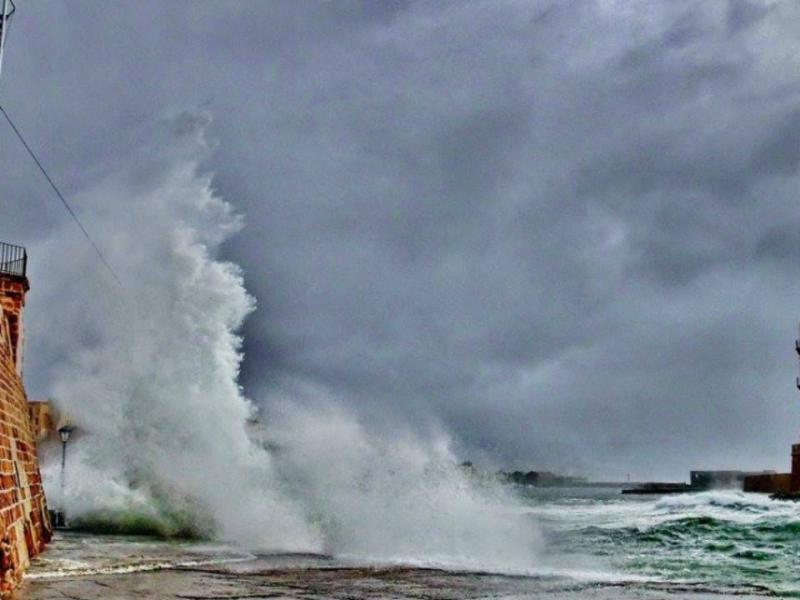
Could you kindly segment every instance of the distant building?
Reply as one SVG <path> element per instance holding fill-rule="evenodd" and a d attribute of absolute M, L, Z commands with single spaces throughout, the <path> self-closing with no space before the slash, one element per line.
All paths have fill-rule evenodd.
<path fill-rule="evenodd" d="M 567 487 L 571 485 L 583 485 L 587 483 L 587 479 L 583 477 L 562 476 L 548 471 L 530 471 L 526 472 L 518 471 L 512 472 L 500 472 L 498 475 L 503 479 L 512 483 L 523 485 L 558 487 Z"/>
<path fill-rule="evenodd" d="M 31 421 L 32 432 L 38 444 L 57 434 L 56 433 L 56 422 L 53 416 L 53 408 L 49 401 L 45 400 L 43 401 L 30 401 L 28 404 L 29 414 Z"/>
<path fill-rule="evenodd" d="M 743 485 L 744 491 L 758 493 L 781 494 L 789 494 L 792 490 L 791 479 L 792 477 L 791 473 L 777 473 L 773 472 L 746 476 Z"/>
<path fill-rule="evenodd" d="M 690 472 L 690 483 L 678 482 L 652 482 L 640 484 L 634 487 L 621 490 L 623 494 L 666 494 L 699 492 L 717 489 L 732 489 L 749 491 L 747 487 L 747 481 L 757 478 L 772 478 L 778 475 L 773 471 L 748 472 L 735 470 L 695 470 Z"/>
<path fill-rule="evenodd" d="M 691 487 L 698 490 L 727 488 L 738 489 L 742 489 L 745 479 L 750 476 L 774 475 L 775 471 L 770 471 L 748 472 L 736 470 L 695 470 L 690 472 L 690 483 Z"/>

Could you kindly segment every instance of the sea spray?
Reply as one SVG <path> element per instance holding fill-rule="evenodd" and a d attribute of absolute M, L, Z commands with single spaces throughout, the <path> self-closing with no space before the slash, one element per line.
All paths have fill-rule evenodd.
<path fill-rule="evenodd" d="M 296 498 L 301 498 L 314 519 L 325 533 L 330 550 L 338 556 L 383 563 L 398 563 L 483 570 L 525 572 L 533 566 L 539 540 L 533 521 L 515 509 L 517 503 L 507 488 L 500 487 L 495 480 L 473 476 L 459 466 L 444 432 L 424 438 L 398 425 L 392 436 L 372 434 L 355 414 L 332 400 L 323 390 L 316 390 L 316 400 L 302 407 L 293 402 L 271 403 L 269 433 L 280 449 L 275 462 L 283 480 L 289 482 Z"/>
<path fill-rule="evenodd" d="M 244 426 L 253 410 L 237 383 L 241 341 L 235 332 L 254 307 L 237 265 L 213 259 L 221 243 L 242 225 L 230 205 L 213 193 L 210 178 L 197 170 L 205 148 L 202 131 L 207 121 L 199 114 L 167 124 L 171 135 L 133 155 L 131 165 L 79 196 L 77 203 L 122 280 L 121 289 L 105 278 L 92 255 L 70 227 L 62 230 L 31 251 L 37 256 L 40 309 L 31 306 L 33 334 L 58 361 L 51 374 L 53 393 L 84 434 L 71 445 L 67 497 L 59 501 L 73 517 L 119 514 L 122 519 L 134 514 L 162 523 L 168 531 L 177 514 L 191 513 L 196 529 L 251 545 L 266 543 L 287 550 L 312 551 L 320 549 L 320 538 L 297 504 L 286 498 L 276 483 L 269 454 L 249 442 Z M 57 466 L 50 464 L 44 474 L 50 497 L 58 497 Z"/>
<path fill-rule="evenodd" d="M 367 561 L 398 562 L 497 570 L 523 570 L 535 563 L 536 535 L 532 521 L 513 505 L 512 496 L 495 484 L 473 480 L 457 467 L 445 434 L 425 437 L 399 431 L 393 436 L 377 435 L 323 392 L 312 410 L 287 399 L 263 399 L 270 408 L 263 416 L 270 445 L 254 444 L 245 427 L 254 410 L 237 383 L 241 354 L 237 331 L 254 306 L 238 266 L 217 259 L 220 245 L 242 225 L 229 204 L 213 192 L 210 176 L 199 167 L 208 149 L 204 136 L 207 116 L 188 114 L 162 126 L 164 134 L 132 155 L 131 161 L 75 200 L 123 282 L 120 290 L 96 266 L 96 258 L 71 229 L 64 228 L 31 249 L 36 261 L 32 338 L 53 367 L 38 369 L 49 376 L 55 396 L 81 430 L 81 437 L 71 442 L 65 498 L 59 496 L 57 459 L 45 465 L 45 484 L 53 505 L 65 507 L 73 522 L 108 531 L 136 531 L 213 536 L 261 550 L 325 552 Z"/>

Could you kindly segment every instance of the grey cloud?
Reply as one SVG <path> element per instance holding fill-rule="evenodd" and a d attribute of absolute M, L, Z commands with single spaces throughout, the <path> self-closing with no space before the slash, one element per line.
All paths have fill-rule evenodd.
<path fill-rule="evenodd" d="M 240 2 L 146 3 L 134 12 L 106 2 L 38 3 L 19 10 L 2 82 L 6 105 L 68 193 L 73 194 L 124 164 L 134 149 L 158 143 L 163 118 L 198 106 L 212 114 L 213 155 L 205 163 L 220 194 L 239 207 L 247 227 L 225 246 L 224 257 L 240 262 L 260 308 L 246 322 L 242 381 L 249 395 L 269 408 L 270 392 L 308 382 L 329 388 L 377 427 L 393 421 L 443 425 L 452 432 L 465 459 L 475 455 L 505 467 L 549 467 L 597 474 L 677 477 L 693 466 L 786 468 L 788 442 L 794 437 L 792 338 L 796 311 L 796 256 L 797 84 L 791 57 L 800 50 L 793 28 L 800 20 L 795 4 L 713 0 L 651 3 L 646 12 L 600 2 Z M 0 145 L 0 161 L 9 167 L 0 184 L 0 200 L 10 217 L 0 224 L 0 238 L 42 245 L 63 216 L 12 141 Z M 36 394 L 47 394 L 48 373 L 59 360 L 43 340 L 31 339 L 28 379 Z M 758 32 L 762 24 L 774 33 L 767 40 Z"/>
<path fill-rule="evenodd" d="M 752 163 L 753 170 L 763 172 L 767 174 L 779 173 L 790 175 L 796 173 L 800 162 L 800 108 L 783 111 L 768 126 L 761 140 L 758 140 L 753 152 Z"/>
<path fill-rule="evenodd" d="M 734 34 L 756 23 L 762 19 L 768 14 L 770 7 L 760 2 L 753 2 L 749 0 L 729 0 L 727 21 L 730 32 Z"/>
<path fill-rule="evenodd" d="M 797 259 L 800 259 L 800 223 L 796 222 L 791 223 L 774 227 L 766 232 L 757 240 L 756 249 L 756 256 L 763 259 L 774 260 L 784 263 L 788 266 L 795 264 L 799 264 Z"/>

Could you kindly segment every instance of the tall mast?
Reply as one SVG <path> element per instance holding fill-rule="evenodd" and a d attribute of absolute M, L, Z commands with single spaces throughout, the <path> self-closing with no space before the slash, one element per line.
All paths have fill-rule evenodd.
<path fill-rule="evenodd" d="M 794 348 L 797 353 L 798 363 L 800 366 L 800 336 L 798 336 L 796 340 L 794 342 Z M 795 377 L 795 380 L 794 380 L 797 385 L 797 389 L 800 390 L 800 377 Z"/>
<path fill-rule="evenodd" d="M 2 74 L 2 69 L 5 45 L 5 42 L 7 37 L 9 20 L 15 9 L 15 6 L 12 0 L 2 0 L 2 6 L 0 14 L 0 77 Z"/>
<path fill-rule="evenodd" d="M 795 341 L 795 349 L 798 355 L 798 358 L 800 362 L 800 335 Z M 796 384 L 798 389 L 800 389 L 800 377 L 796 377 Z"/>

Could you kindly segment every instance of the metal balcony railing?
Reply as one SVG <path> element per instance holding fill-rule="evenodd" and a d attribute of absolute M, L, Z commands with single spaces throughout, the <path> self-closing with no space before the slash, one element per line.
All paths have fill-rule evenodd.
<path fill-rule="evenodd" d="M 26 276 L 27 256 L 25 248 L 20 246 L 0 242 L 0 274 L 4 274 L 24 277 Z"/>

